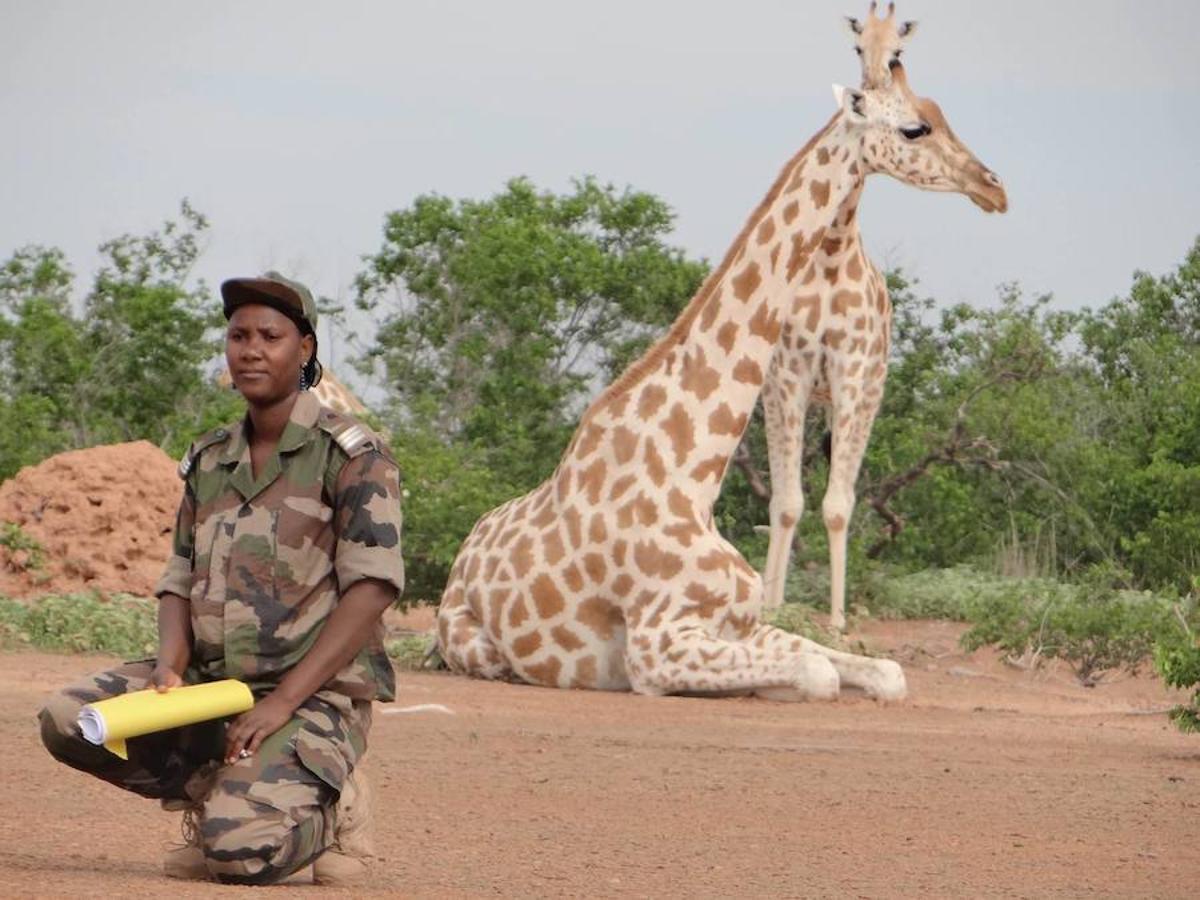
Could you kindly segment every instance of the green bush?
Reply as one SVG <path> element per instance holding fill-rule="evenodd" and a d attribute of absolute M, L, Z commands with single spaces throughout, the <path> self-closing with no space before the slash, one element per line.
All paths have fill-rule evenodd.
<path fill-rule="evenodd" d="M 1175 627 L 1167 629 L 1159 638 L 1154 647 L 1154 661 L 1156 669 L 1170 687 L 1195 689 L 1189 704 L 1179 706 L 1171 711 L 1171 718 L 1183 732 L 1200 732 L 1200 637 L 1197 633 L 1197 623 L 1200 619 L 1197 607 L 1197 599 L 1200 595 L 1200 577 L 1193 580 L 1193 592 L 1187 606 L 1179 605 L 1175 607 Z"/>
<path fill-rule="evenodd" d="M 969 617 L 973 624 L 961 641 L 967 650 L 990 644 L 1016 658 L 1027 657 L 1036 665 L 1047 659 L 1061 659 L 1068 663 L 1082 685 L 1095 686 L 1111 671 L 1136 672 L 1150 657 L 1156 640 L 1170 629 L 1171 605 L 1169 598 L 1151 593 L 1120 590 L 1096 576 L 1079 585 L 1042 580 L 1018 580 L 1006 589 L 977 602 Z"/>
<path fill-rule="evenodd" d="M 51 595 L 26 604 L 0 596 L 0 640 L 6 645 L 24 645 L 51 651 L 106 653 L 127 658 L 140 658 L 153 655 L 157 645 L 156 605 L 150 601 L 129 595 L 113 595 L 107 598 L 92 594 Z"/>
<path fill-rule="evenodd" d="M 44 549 L 36 539 L 29 535 L 16 523 L 4 521 L 0 523 L 0 548 L 4 549 L 3 559 L 9 567 L 19 570 L 41 570 L 44 560 Z"/>

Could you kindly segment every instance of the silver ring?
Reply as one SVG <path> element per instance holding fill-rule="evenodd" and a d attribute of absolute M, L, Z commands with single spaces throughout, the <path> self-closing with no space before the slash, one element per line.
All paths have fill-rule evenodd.
<path fill-rule="evenodd" d="M 241 759 L 247 758 L 252 754 L 248 750 L 244 749 L 239 751 L 238 758 Z"/>

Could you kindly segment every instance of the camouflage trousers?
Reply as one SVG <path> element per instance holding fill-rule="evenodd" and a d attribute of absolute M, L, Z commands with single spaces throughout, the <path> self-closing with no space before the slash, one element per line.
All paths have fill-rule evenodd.
<path fill-rule="evenodd" d="M 43 744 L 57 760 L 131 792 L 162 801 L 166 809 L 192 805 L 200 810 L 200 841 L 210 873 L 222 883 L 274 884 L 312 862 L 334 842 L 335 808 L 342 784 L 304 750 L 301 730 L 319 709 L 307 709 L 262 743 L 256 755 L 223 765 L 225 721 L 215 720 L 127 740 L 128 761 L 83 738 L 76 721 L 82 705 L 146 687 L 155 663 L 141 660 L 84 678 L 53 696 L 39 714 Z M 353 711 L 364 734 L 369 725 L 370 703 L 354 702 Z M 314 696 L 305 707 L 322 704 Z"/>

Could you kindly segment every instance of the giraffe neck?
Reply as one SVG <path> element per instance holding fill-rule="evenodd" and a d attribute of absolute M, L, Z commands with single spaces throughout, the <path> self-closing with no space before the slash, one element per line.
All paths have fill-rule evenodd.
<path fill-rule="evenodd" d="M 582 459 L 608 428 L 627 447 L 643 434 L 662 451 L 646 450 L 645 466 L 652 480 L 680 489 L 697 508 L 708 508 L 715 500 L 726 469 L 752 413 L 785 318 L 793 314 L 793 301 L 799 286 L 814 275 L 812 259 L 840 214 L 846 199 L 858 195 L 863 181 L 859 138 L 849 134 L 839 114 L 787 164 L 724 258 L 666 335 L 608 389 L 588 411 L 567 454 Z"/>

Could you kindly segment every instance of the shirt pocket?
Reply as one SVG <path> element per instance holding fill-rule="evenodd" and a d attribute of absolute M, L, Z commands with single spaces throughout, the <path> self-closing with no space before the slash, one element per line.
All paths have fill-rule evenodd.
<path fill-rule="evenodd" d="M 278 595 L 286 601 L 287 596 L 306 596 L 328 578 L 332 570 L 334 551 L 334 538 L 331 523 L 334 511 L 318 499 L 303 497 L 287 497 L 280 505 L 276 521 L 275 546 L 275 582 Z"/>

